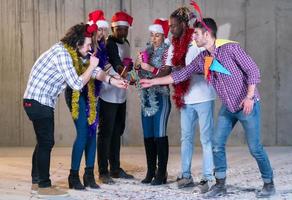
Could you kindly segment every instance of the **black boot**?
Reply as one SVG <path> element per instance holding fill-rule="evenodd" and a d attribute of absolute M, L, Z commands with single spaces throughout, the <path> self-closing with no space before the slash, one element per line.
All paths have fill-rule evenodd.
<path fill-rule="evenodd" d="M 169 150 L 168 138 L 166 135 L 165 137 L 157 138 L 155 138 L 156 148 L 157 146 L 158 164 L 158 168 L 157 173 L 154 179 L 153 181 L 152 179 L 151 185 L 158 185 L 165 184 L 167 180 L 167 166 Z"/>
<path fill-rule="evenodd" d="M 156 145 L 153 137 L 149 138 L 144 138 L 144 143 L 146 155 L 147 165 L 147 172 L 146 176 L 141 182 L 145 184 L 150 183 L 155 176 L 156 167 L 157 153 Z"/>
<path fill-rule="evenodd" d="M 83 178 L 85 188 L 86 187 L 90 187 L 92 189 L 98 189 L 100 188 L 99 185 L 97 185 L 95 181 L 94 172 L 93 168 L 85 168 L 85 172 Z"/>
<path fill-rule="evenodd" d="M 226 180 L 225 178 L 221 179 L 217 179 L 216 177 L 216 181 L 215 185 L 214 185 L 210 188 L 209 192 L 205 193 L 204 197 L 209 198 L 215 198 L 224 196 L 227 192 L 225 184 L 225 180 Z"/>
<path fill-rule="evenodd" d="M 84 190 L 85 188 L 81 183 L 79 176 L 79 171 L 77 170 L 72 170 L 71 168 L 70 173 L 68 179 L 69 188 L 71 189 L 80 190 Z"/>
<path fill-rule="evenodd" d="M 257 192 L 256 197 L 259 198 L 266 198 L 270 197 L 274 195 L 276 191 L 275 192 L 275 187 L 273 181 L 269 182 L 271 183 L 264 183 L 263 188 L 259 191 Z"/>

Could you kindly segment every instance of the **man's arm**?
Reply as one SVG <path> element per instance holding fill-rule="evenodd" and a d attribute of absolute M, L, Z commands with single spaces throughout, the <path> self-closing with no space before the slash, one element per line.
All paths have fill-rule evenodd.
<path fill-rule="evenodd" d="M 113 40 L 109 39 L 108 38 L 106 45 L 107 52 L 109 57 L 109 62 L 113 67 L 116 72 L 118 72 L 122 70 L 123 68 L 123 64 L 120 58 L 117 45 L 116 44 Z"/>
<path fill-rule="evenodd" d="M 256 64 L 250 56 L 237 44 L 232 49 L 232 54 L 234 57 L 235 61 L 240 68 L 244 71 L 247 77 L 248 90 L 247 91 L 246 98 L 242 101 L 240 105 L 243 109 L 244 114 L 248 115 L 252 112 L 254 103 L 254 96 L 255 92 L 256 84 L 260 82 L 260 74 L 259 69 Z"/>
<path fill-rule="evenodd" d="M 232 45 L 230 50 L 234 59 L 238 66 L 239 67 L 240 67 L 242 71 L 244 71 L 247 77 L 247 81 L 248 85 L 251 85 L 260 83 L 260 73 L 259 69 L 257 65 L 249 55 L 241 48 L 239 44 L 236 44 Z"/>
<path fill-rule="evenodd" d="M 151 79 L 142 79 L 141 78 L 140 83 L 142 87 L 143 88 L 147 88 L 151 87 L 155 85 L 165 85 L 173 83 L 174 81 L 171 75 L 167 75 L 167 76 Z"/>
<path fill-rule="evenodd" d="M 203 73 L 204 69 L 203 70 L 204 61 L 203 54 L 201 53 L 188 65 L 177 71 L 174 71 L 169 75 L 163 77 L 152 79 L 147 79 L 149 80 L 143 79 L 141 79 L 140 82 L 143 88 L 147 88 L 152 86 L 155 85 L 161 85 L 172 84 L 172 83 L 176 84 L 184 81 L 190 78 L 193 73 Z"/>
<path fill-rule="evenodd" d="M 69 86 L 71 88 L 75 90 L 81 90 L 84 85 L 88 82 L 91 77 L 93 71 L 98 64 L 99 61 L 97 57 L 91 56 L 90 60 L 90 64 L 89 66 L 83 74 L 79 76 L 78 75 L 73 65 L 72 59 L 68 52 L 61 52 L 63 53 L 59 53 L 56 57 L 56 63 L 55 63 L 59 71 L 62 75 L 64 77 L 65 81 Z"/>
<path fill-rule="evenodd" d="M 189 79 L 192 75 L 194 73 L 203 73 L 204 71 L 204 58 L 202 53 L 200 53 L 191 63 L 181 69 L 177 71 L 173 71 L 171 74 L 171 75 L 173 79 L 175 84 L 177 84 L 184 81 Z"/>

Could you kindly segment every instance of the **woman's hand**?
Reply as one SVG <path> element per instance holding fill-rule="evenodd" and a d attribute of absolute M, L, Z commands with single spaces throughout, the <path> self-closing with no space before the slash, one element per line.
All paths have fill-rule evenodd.
<path fill-rule="evenodd" d="M 138 56 L 136 62 L 139 64 L 141 64 L 143 60 L 142 58 L 142 54 L 140 53 L 138 53 Z"/>
<path fill-rule="evenodd" d="M 110 84 L 116 87 L 124 89 L 127 89 L 129 85 L 129 82 L 126 80 L 121 78 L 117 79 L 114 77 L 110 77 L 109 81 L 109 85 Z"/>
<path fill-rule="evenodd" d="M 143 70 L 152 72 L 153 71 L 153 67 L 147 63 L 143 63 L 142 61 L 141 66 L 141 67 Z"/>

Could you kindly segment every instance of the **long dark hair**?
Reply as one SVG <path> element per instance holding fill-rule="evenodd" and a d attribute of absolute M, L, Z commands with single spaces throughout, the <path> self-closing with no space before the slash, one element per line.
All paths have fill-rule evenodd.
<path fill-rule="evenodd" d="M 65 35 L 60 41 L 70 46 L 75 49 L 79 46 L 82 46 L 84 43 L 85 39 L 85 35 L 84 35 L 86 31 L 86 24 L 82 23 L 80 23 L 73 26 L 67 31 Z"/>

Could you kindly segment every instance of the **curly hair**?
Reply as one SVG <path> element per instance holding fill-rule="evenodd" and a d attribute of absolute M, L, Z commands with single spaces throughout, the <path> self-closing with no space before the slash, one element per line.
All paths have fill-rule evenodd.
<path fill-rule="evenodd" d="M 185 7 L 181 7 L 179 8 L 174 11 L 173 12 L 170 16 L 172 18 L 176 18 L 179 22 L 183 22 L 187 24 L 188 25 L 190 18 L 190 12 L 189 8 Z"/>
<path fill-rule="evenodd" d="M 80 23 L 75 25 L 70 28 L 69 29 L 66 33 L 64 37 L 60 40 L 61 42 L 70 46 L 75 49 L 79 46 L 82 46 L 84 44 L 85 38 L 84 33 L 85 35 L 86 29 L 86 24 L 82 23 Z"/>

